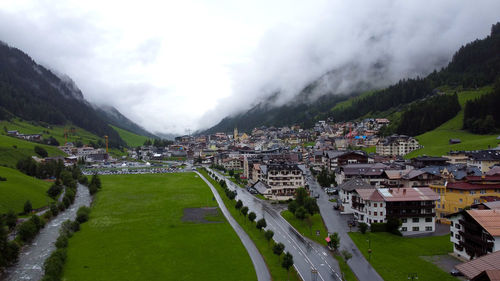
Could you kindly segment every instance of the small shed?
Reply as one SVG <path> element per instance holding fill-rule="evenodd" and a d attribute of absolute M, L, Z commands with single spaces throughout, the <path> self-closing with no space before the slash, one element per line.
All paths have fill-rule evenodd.
<path fill-rule="evenodd" d="M 453 139 L 449 139 L 449 144 L 456 144 L 461 143 L 461 140 L 456 138 L 451 138 Z"/>

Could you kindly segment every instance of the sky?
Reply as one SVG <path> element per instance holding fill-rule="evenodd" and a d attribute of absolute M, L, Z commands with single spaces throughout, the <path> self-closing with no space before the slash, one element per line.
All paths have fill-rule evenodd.
<path fill-rule="evenodd" d="M 212 126 L 226 116 L 244 111 L 274 93 L 280 92 L 276 105 L 288 103 L 310 82 L 322 77 L 316 96 L 324 94 L 349 94 L 362 82 L 378 89 L 403 78 L 421 76 L 445 65 L 460 46 L 475 39 L 488 36 L 492 24 L 500 20 L 500 0 L 461 1 L 455 0 L 362 1 L 322 0 L 265 0 L 242 1 L 216 0 L 160 1 L 50 0 L 0 0 L 0 40 L 25 52 L 39 63 L 58 73 L 63 73 L 72 78 L 90 102 L 114 106 L 127 117 L 152 132 L 183 134 Z"/>

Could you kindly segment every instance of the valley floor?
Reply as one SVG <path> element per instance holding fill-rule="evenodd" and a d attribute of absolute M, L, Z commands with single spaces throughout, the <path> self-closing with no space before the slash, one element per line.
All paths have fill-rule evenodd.
<path fill-rule="evenodd" d="M 68 257 L 64 271 L 64 280 L 256 280 L 256 274 L 249 256 L 235 232 L 220 212 L 208 186 L 195 173 L 180 173 L 178 174 L 159 174 L 102 176 L 103 188 L 97 195 L 92 210 L 90 221 L 81 225 L 82 229 L 69 240 Z"/>

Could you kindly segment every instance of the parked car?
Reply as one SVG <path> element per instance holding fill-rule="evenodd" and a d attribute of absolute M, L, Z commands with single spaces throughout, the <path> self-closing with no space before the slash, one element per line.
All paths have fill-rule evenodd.
<path fill-rule="evenodd" d="M 451 275 L 454 276 L 463 276 L 463 274 L 459 271 L 457 269 L 453 268 L 450 272 Z"/>

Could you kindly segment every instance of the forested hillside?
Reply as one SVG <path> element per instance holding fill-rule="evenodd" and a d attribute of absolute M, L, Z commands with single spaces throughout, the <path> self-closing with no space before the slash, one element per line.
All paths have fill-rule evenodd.
<path fill-rule="evenodd" d="M 404 79 L 393 85 L 366 95 L 356 95 L 347 102 L 343 102 L 343 106 L 334 106 L 350 97 L 343 96 L 325 95 L 316 102 L 303 104 L 295 102 L 290 103 L 296 105 L 286 105 L 278 107 L 264 107 L 259 105 L 244 113 L 223 119 L 220 123 L 206 131 L 208 132 L 221 131 L 230 131 L 236 126 L 245 130 L 264 125 L 290 125 L 296 123 L 307 126 L 320 119 L 332 118 L 336 121 L 343 121 L 352 120 L 369 116 L 384 116 L 396 111 L 404 110 L 410 110 L 404 118 L 400 132 L 408 132 L 409 126 L 414 126 L 420 122 L 414 135 L 433 129 L 454 116 L 458 111 L 455 101 L 451 101 L 450 112 L 444 114 L 444 109 L 431 104 L 451 97 L 431 99 L 425 102 L 418 102 L 441 93 L 437 88 L 445 86 L 457 89 L 472 89 L 493 84 L 500 71 L 500 22 L 492 26 L 490 35 L 483 39 L 478 39 L 463 46 L 456 52 L 447 66 L 422 78 Z M 411 120 L 413 115 L 417 119 L 419 110 L 409 104 L 417 104 L 435 112 L 439 117 L 428 117 L 429 124 L 424 125 L 420 120 Z M 483 119 L 488 116 L 475 117 L 470 115 L 472 119 L 467 122 L 474 122 L 474 119 Z M 307 87 L 299 96 L 304 94 L 308 89 Z M 311 85 L 315 85 L 314 81 Z"/>
<path fill-rule="evenodd" d="M 109 136 L 110 146 L 117 147 L 125 144 L 117 132 L 110 127 L 106 121 L 99 117 L 95 110 L 85 101 L 81 92 L 70 79 L 62 79 L 34 61 L 27 55 L 19 50 L 0 43 L 0 119 L 8 119 L 16 116 L 29 121 L 40 121 L 56 125 L 73 124 L 89 131 L 101 137 L 105 135 Z"/>

